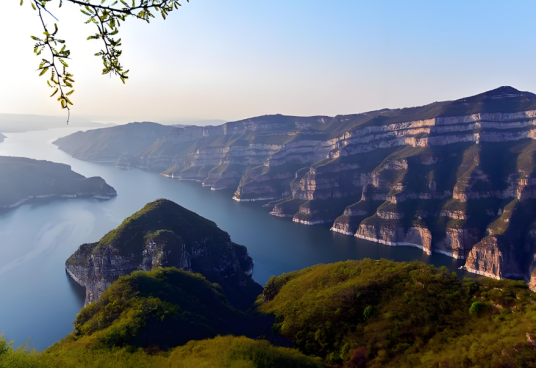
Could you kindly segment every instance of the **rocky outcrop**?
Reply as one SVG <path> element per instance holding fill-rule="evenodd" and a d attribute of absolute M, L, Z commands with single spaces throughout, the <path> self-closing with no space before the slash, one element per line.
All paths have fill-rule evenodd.
<path fill-rule="evenodd" d="M 372 241 L 391 246 L 411 246 L 423 249 L 424 253 L 431 254 L 431 247 L 432 236 L 430 231 L 424 227 L 418 226 L 413 226 L 406 230 L 404 228 L 398 221 L 378 221 L 376 222 L 370 222 L 362 223 L 355 234 L 356 237 L 366 240 Z"/>
<path fill-rule="evenodd" d="M 497 279 L 510 278 L 525 279 L 527 271 L 521 268 L 516 259 L 516 252 L 515 245 L 509 242 L 508 240 L 498 236 L 490 236 L 485 238 L 471 249 L 463 269 L 470 272 Z"/>
<path fill-rule="evenodd" d="M 219 229 L 214 223 L 195 214 L 168 200 L 158 200 L 148 204 L 141 210 L 124 221 L 117 229 L 113 230 L 96 243 L 83 245 L 66 261 L 66 270 L 75 281 L 86 288 L 86 304 L 96 301 L 101 293 L 122 275 L 126 275 L 136 270 L 151 270 L 163 267 L 176 267 L 188 271 L 201 273 L 212 282 L 218 282 L 225 288 L 245 287 L 250 283 L 253 270 L 253 261 L 249 256 L 245 247 L 233 243 L 227 233 Z"/>
<path fill-rule="evenodd" d="M 2 174 L 0 178 L 0 209 L 8 209 L 16 207 L 28 201 L 46 198 L 64 198 L 91 197 L 101 199 L 109 199 L 117 194 L 114 188 L 110 186 L 100 177 L 87 178 L 72 171 L 70 166 L 62 164 L 17 157 L 0 157 L 0 170 Z"/>

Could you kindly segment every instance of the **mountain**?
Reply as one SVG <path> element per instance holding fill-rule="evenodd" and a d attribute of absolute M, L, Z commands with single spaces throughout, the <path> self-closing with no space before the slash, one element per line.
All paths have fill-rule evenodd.
<path fill-rule="evenodd" d="M 64 151 L 79 159 L 96 162 L 115 163 L 121 155 L 133 155 L 144 149 L 156 140 L 167 133 L 174 128 L 170 126 L 164 126 L 159 124 L 148 122 L 141 123 L 133 123 L 106 128 L 84 131 L 80 131 L 66 137 L 61 138 L 52 143 L 57 145 Z"/>
<path fill-rule="evenodd" d="M 117 195 L 115 189 L 110 186 L 100 177 L 87 178 L 72 171 L 70 166 L 46 161 L 42 161 L 25 158 L 0 156 L 0 209 L 13 208 L 27 201 L 34 199 L 54 197 L 70 198 L 75 197 L 93 197 L 101 199 L 108 199 Z"/>
<path fill-rule="evenodd" d="M 0 143 L 2 143 L 5 139 L 6 137 L 4 135 L 0 134 Z"/>
<path fill-rule="evenodd" d="M 208 127 L 190 126 L 171 130 L 137 153 L 127 156 L 114 155 L 120 166 L 145 168 L 175 179 L 197 180 L 214 190 L 233 189 L 236 201 L 270 201 L 271 215 L 292 218 L 294 222 L 309 225 L 330 222 L 333 231 L 389 245 L 405 245 L 418 247 L 428 254 L 439 253 L 466 260 L 465 267 L 468 271 L 497 278 L 519 278 L 529 281 L 536 266 L 536 218 L 531 210 L 536 196 L 536 95 L 509 87 L 501 87 L 475 96 L 404 109 L 385 109 L 352 115 L 304 117 L 269 115 Z M 63 138 L 75 146 L 79 140 L 78 135 Z M 96 150 L 101 144 L 97 141 L 85 142 Z M 58 148 L 66 150 L 63 142 Z"/>
<path fill-rule="evenodd" d="M 200 273 L 210 281 L 220 283 L 234 306 L 249 306 L 260 290 L 260 286 L 252 281 L 253 263 L 247 252 L 246 247 L 233 243 L 227 233 L 218 228 L 216 224 L 168 200 L 160 199 L 147 205 L 127 219 L 117 228 L 111 231 L 96 243 L 82 245 L 66 262 L 66 270 L 75 281 L 86 288 L 86 304 L 96 301 L 103 292 L 119 277 L 140 269 L 147 271 L 164 267 L 176 267 L 188 271 Z"/>

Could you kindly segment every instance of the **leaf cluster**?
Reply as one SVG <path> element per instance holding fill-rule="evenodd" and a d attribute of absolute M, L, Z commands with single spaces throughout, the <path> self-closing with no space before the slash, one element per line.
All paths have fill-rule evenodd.
<path fill-rule="evenodd" d="M 155 14 L 160 14 L 165 21 L 170 12 L 178 9 L 181 5 L 179 0 L 133 0 L 129 3 L 123 0 L 31 0 L 29 2 L 34 10 L 38 12 L 43 28 L 44 37 L 31 36 L 37 42 L 34 47 L 34 53 L 39 56 L 46 48 L 50 53 L 50 60 L 43 58 L 38 69 L 40 77 L 50 71 L 51 75 L 48 85 L 55 90 L 50 97 L 52 97 L 59 93 L 58 99 L 62 109 L 66 109 L 70 112 L 69 105 L 73 105 L 69 97 L 74 92 L 73 85 L 73 74 L 67 72 L 68 65 L 65 60 L 70 58 L 70 52 L 65 45 L 59 50 L 57 44 L 64 44 L 65 40 L 57 38 L 58 28 L 57 23 L 54 23 L 54 31 L 49 31 L 44 18 L 45 12 L 57 20 L 47 7 L 51 3 L 59 3 L 59 7 L 63 6 L 63 1 L 70 3 L 79 7 L 81 12 L 88 17 L 86 24 L 95 24 L 97 32 L 89 36 L 87 40 L 102 40 L 103 48 L 94 55 L 101 58 L 103 65 L 102 74 L 117 75 L 124 84 L 128 78 L 129 70 L 125 70 L 119 61 L 122 54 L 121 45 L 121 38 L 117 37 L 121 24 L 131 17 L 150 23 L 151 18 L 155 18 Z M 20 5 L 24 5 L 24 0 L 20 0 Z"/>

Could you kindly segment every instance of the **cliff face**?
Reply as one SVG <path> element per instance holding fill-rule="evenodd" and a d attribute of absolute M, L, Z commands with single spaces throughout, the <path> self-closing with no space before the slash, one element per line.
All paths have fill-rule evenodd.
<path fill-rule="evenodd" d="M 108 199 L 117 195 L 115 189 L 110 186 L 100 177 L 87 178 L 72 171 L 68 165 L 15 157 L 0 157 L 0 198 L 0 209 L 13 208 L 18 206 L 25 202 L 33 199 L 55 197 L 71 198 L 76 197 L 93 197 L 101 199 Z"/>
<path fill-rule="evenodd" d="M 120 166 L 145 168 L 179 180 L 195 180 L 214 189 L 235 189 L 234 199 L 238 201 L 271 201 L 271 215 L 292 218 L 294 222 L 303 224 L 334 223 L 331 230 L 391 245 L 413 245 L 428 253 L 440 253 L 471 262 L 477 255 L 477 248 L 493 247 L 504 252 L 503 240 L 532 257 L 532 248 L 523 245 L 531 224 L 506 231 L 513 223 L 504 222 L 500 234 L 495 233 L 496 223 L 509 203 L 523 203 L 536 198 L 536 95 L 509 87 L 503 87 L 475 96 L 405 109 L 388 109 L 331 118 L 322 116 L 304 118 L 276 115 L 257 117 L 213 127 L 186 127 L 173 129 L 136 154 L 121 156 Z M 529 265 L 521 264 L 522 255 L 507 261 L 507 269 L 491 271 L 479 260 L 467 265 L 467 269 L 497 275 L 516 275 L 530 278 Z M 494 234 L 502 237 L 496 243 L 487 237 Z"/>
<path fill-rule="evenodd" d="M 199 216 L 168 200 L 158 200 L 148 204 L 141 210 L 127 219 L 116 229 L 110 232 L 97 243 L 83 245 L 66 261 L 66 270 L 75 281 L 86 288 L 86 304 L 93 302 L 117 279 L 136 270 L 147 271 L 163 267 L 174 267 L 203 274 L 209 281 L 220 283 L 224 289 L 239 287 L 245 290 L 250 288 L 252 283 L 253 261 L 249 256 L 245 247 L 233 243 L 227 233 L 219 229 L 214 223 Z"/>

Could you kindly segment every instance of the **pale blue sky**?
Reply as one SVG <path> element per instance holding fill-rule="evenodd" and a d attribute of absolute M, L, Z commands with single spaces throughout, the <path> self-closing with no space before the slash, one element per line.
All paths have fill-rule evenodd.
<path fill-rule="evenodd" d="M 535 1 L 407 1 L 227 0 L 192 0 L 170 16 L 167 21 L 157 20 L 148 25 L 132 20 L 123 28 L 124 64 L 131 69 L 131 80 L 124 87 L 118 80 L 100 76 L 101 62 L 92 56 L 99 48 L 98 41 L 84 41 L 92 31 L 74 5 L 67 4 L 55 13 L 60 19 L 59 25 L 73 52 L 73 59 L 70 63 L 77 78 L 73 114 L 118 117 L 125 120 L 171 120 L 181 118 L 239 119 L 263 114 L 324 115 L 349 114 L 387 107 L 415 106 L 439 100 L 455 99 L 505 85 L 536 92 L 534 65 L 536 58 Z M 38 20 L 29 6 L 18 7 L 19 0 L 2 0 L 12 14 L 0 24 L 0 32 L 13 35 L 3 43 L 17 56 L 10 58 L 0 57 L 3 87 L 0 91 L 0 113 L 61 114 L 48 95 L 48 89 L 34 71 L 38 61 L 32 53 L 30 34 L 39 32 Z"/>

